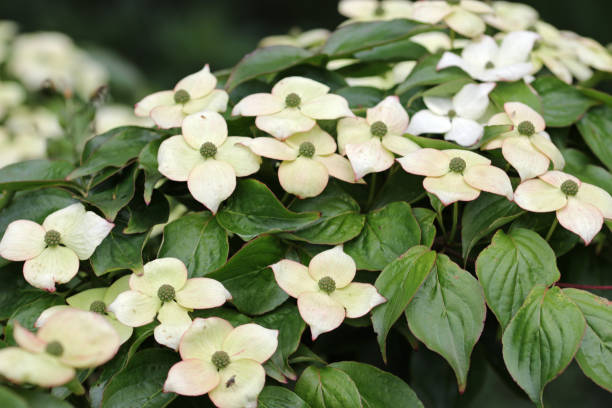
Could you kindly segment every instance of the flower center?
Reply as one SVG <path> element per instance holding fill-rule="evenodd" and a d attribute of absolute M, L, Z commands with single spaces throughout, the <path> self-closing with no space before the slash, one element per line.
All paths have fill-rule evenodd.
<path fill-rule="evenodd" d="M 465 160 L 459 157 L 456 157 L 450 160 L 449 167 L 450 171 L 461 174 L 465 169 L 466 168 L 466 164 Z"/>
<path fill-rule="evenodd" d="M 218 371 L 225 368 L 226 367 L 230 364 L 230 358 L 228 354 L 224 351 L 216 351 L 212 356 L 211 360 L 213 364 L 217 369 Z"/>
<path fill-rule="evenodd" d="M 535 133 L 535 129 L 534 124 L 528 121 L 522 121 L 518 126 L 518 130 L 519 134 L 526 136 L 530 136 L 534 134 Z"/>
<path fill-rule="evenodd" d="M 319 289 L 328 294 L 330 294 L 335 291 L 336 287 L 336 283 L 335 282 L 331 277 L 327 276 L 322 278 L 318 281 L 318 283 Z"/>
<path fill-rule="evenodd" d="M 187 91 L 183 89 L 178 89 L 174 94 L 174 101 L 178 104 L 183 104 L 187 103 L 190 99 L 190 95 Z"/>
<path fill-rule="evenodd" d="M 487 69 L 491 69 L 495 68 L 495 66 L 493 62 L 492 61 L 488 61 L 485 65 L 486 70 Z"/>
<path fill-rule="evenodd" d="M 450 5 L 459 5 L 461 0 L 446 0 L 446 2 Z"/>
<path fill-rule="evenodd" d="M 99 300 L 96 300 L 90 304 L 90 311 L 95 313 L 102 314 L 106 311 L 106 306 L 104 302 Z"/>
<path fill-rule="evenodd" d="M 160 286 L 157 293 L 159 298 L 162 302 L 169 302 L 175 299 L 175 290 L 171 285 L 165 284 L 161 286 Z"/>
<path fill-rule="evenodd" d="M 385 13 L 385 11 L 382 5 L 380 3 L 376 8 L 374 12 L 374 15 L 379 17 L 384 15 Z"/>
<path fill-rule="evenodd" d="M 287 107 L 294 108 L 299 106 L 301 102 L 301 98 L 295 93 L 290 93 L 290 94 L 286 96 L 285 103 Z"/>
<path fill-rule="evenodd" d="M 217 147 L 211 142 L 206 142 L 200 146 L 200 152 L 201 156 L 205 158 L 205 159 L 212 158 L 217 154 Z"/>
<path fill-rule="evenodd" d="M 560 188 L 563 193 L 568 196 L 574 196 L 578 193 L 579 187 L 577 183 L 575 181 L 571 180 L 567 180 L 562 183 Z"/>
<path fill-rule="evenodd" d="M 312 158 L 315 153 L 315 147 L 313 143 L 307 141 L 302 143 L 301 143 L 299 147 L 299 155 L 308 158 Z"/>
<path fill-rule="evenodd" d="M 44 239 L 46 245 L 50 247 L 54 247 L 59 245 L 61 241 L 61 235 L 58 231 L 54 230 L 50 230 L 46 232 Z"/>
<path fill-rule="evenodd" d="M 63 346 L 57 341 L 52 341 L 48 343 L 47 344 L 45 350 L 46 353 L 51 355 L 54 356 L 59 357 L 63 354 L 64 350 Z"/>
<path fill-rule="evenodd" d="M 448 116 L 451 120 L 452 119 L 457 116 L 457 114 L 455 110 L 452 109 L 448 111 Z"/>
<path fill-rule="evenodd" d="M 382 138 L 383 137 L 387 134 L 388 130 L 387 125 L 381 121 L 377 121 L 372 124 L 370 128 L 371 134 L 374 136 Z"/>

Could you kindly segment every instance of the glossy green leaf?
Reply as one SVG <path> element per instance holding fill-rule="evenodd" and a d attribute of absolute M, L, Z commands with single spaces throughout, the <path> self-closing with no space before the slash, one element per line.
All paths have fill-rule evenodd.
<path fill-rule="evenodd" d="M 144 195 L 139 195 L 133 200 L 127 208 L 129 215 L 128 223 L 123 232 L 127 234 L 140 233 L 147 232 L 156 225 L 166 223 L 168 219 L 170 207 L 167 198 L 157 190 L 153 192 L 150 202 L 147 204 L 144 200 Z"/>
<path fill-rule="evenodd" d="M 536 286 L 530 293 L 522 306 L 510 322 L 503 335 L 503 356 L 507 369 L 518 384 L 528 395 L 533 402 L 540 405 L 544 387 L 561 373 L 571 361 L 578 349 L 586 327 L 586 322 L 579 308 L 557 287 L 547 288 L 543 286 Z"/>
<path fill-rule="evenodd" d="M 241 236 L 245 241 L 263 233 L 294 231 L 306 226 L 319 218 L 319 214 L 315 212 L 297 213 L 287 210 L 265 184 L 253 179 L 239 180 L 236 189 L 217 215 L 217 220 L 224 228 Z"/>
<path fill-rule="evenodd" d="M 162 142 L 161 138 L 150 142 L 142 149 L 138 157 L 139 169 L 143 170 L 145 175 L 144 188 L 144 199 L 146 203 L 150 202 L 155 184 L 164 177 L 158 170 L 158 165 L 157 158 L 159 147 Z"/>
<path fill-rule="evenodd" d="M 354 57 L 361 61 L 378 61 L 399 62 L 411 60 L 417 60 L 427 54 L 427 49 L 421 45 L 412 41 L 408 38 L 403 40 L 393 42 L 388 44 L 375 47 L 371 49 L 355 53 Z"/>
<path fill-rule="evenodd" d="M 431 55 L 427 56 L 418 62 L 417 66 L 413 70 L 406 80 L 397 87 L 396 92 L 397 95 L 401 95 L 405 93 L 416 86 L 435 85 L 441 84 L 456 80 L 465 79 L 469 79 L 469 76 L 463 71 L 456 67 L 451 67 L 438 71 L 437 69 L 437 65 L 441 57 L 441 53 Z"/>
<path fill-rule="evenodd" d="M 602 106 L 591 110 L 578 122 L 577 126 L 584 140 L 591 150 L 611 172 L 612 170 L 612 107 L 608 106 Z"/>
<path fill-rule="evenodd" d="M 187 214 L 168 224 L 164 228 L 164 239 L 157 257 L 174 257 L 183 261 L 187 267 L 190 277 L 199 277 L 204 276 L 224 265 L 228 257 L 229 249 L 227 233 L 218 223 L 215 217 L 209 212 Z"/>
<path fill-rule="evenodd" d="M 472 275 L 451 261 L 446 255 L 438 254 L 436 259 L 435 266 L 406 309 L 406 316 L 411 332 L 430 349 L 442 355 L 454 370 L 461 393 L 466 386 L 471 353 L 484 327 L 486 308 L 482 287 Z"/>
<path fill-rule="evenodd" d="M 500 110 L 503 110 L 505 102 L 521 102 L 531 107 L 535 110 L 540 113 L 543 111 L 540 96 L 535 93 L 523 80 L 521 80 L 514 82 L 499 82 L 489 95 L 490 98 Z"/>
<path fill-rule="evenodd" d="M 383 207 L 392 202 L 401 201 L 405 201 L 411 204 L 419 200 L 425 196 L 425 192 L 422 186 L 423 177 L 410 174 L 406 172 L 398 165 L 394 165 L 391 169 L 382 187 L 378 193 L 371 209 L 378 209 Z"/>
<path fill-rule="evenodd" d="M 268 267 L 282 259 L 286 250 L 279 239 L 273 236 L 262 236 L 248 243 L 232 256 L 224 266 L 208 275 L 208 277 L 219 280 L 233 296 L 232 301 L 239 311 L 252 315 L 262 314 L 274 309 L 285 301 L 289 297 L 276 283 L 272 270 Z"/>
<path fill-rule="evenodd" d="M 537 79 L 531 84 L 536 90 L 541 97 L 542 105 L 542 113 L 548 127 L 566 127 L 571 125 L 580 119 L 591 106 L 598 102 L 586 96 L 577 89 L 553 76 L 545 76 Z"/>
<path fill-rule="evenodd" d="M 346 243 L 344 247 L 345 252 L 355 260 L 358 269 L 371 270 L 382 270 L 391 262 L 410 248 L 420 243 L 421 233 L 418 223 L 411 209 L 410 205 L 404 202 L 394 202 L 381 209 L 375 210 L 367 214 L 365 225 L 360 235 L 354 239 Z"/>
<path fill-rule="evenodd" d="M 295 393 L 313 408 L 321 408 L 344 407 L 359 408 L 363 407 L 360 395 L 356 385 L 349 375 L 338 369 L 329 366 L 323 367 L 309 366 L 302 374 L 295 387 Z"/>
<path fill-rule="evenodd" d="M 258 408 L 309 408 L 311 407 L 296 394 L 288 389 L 276 386 L 268 386 L 263 389 L 258 398 Z"/>
<path fill-rule="evenodd" d="M 148 237 L 148 233 L 126 235 L 121 232 L 121 226 L 115 226 L 108 236 L 102 242 L 98 247 L 90 259 L 91 264 L 95 274 L 100 276 L 113 271 L 128 269 L 139 274 L 143 271 L 142 251 Z"/>
<path fill-rule="evenodd" d="M 437 85 L 422 92 L 422 96 L 428 96 L 432 97 L 436 96 L 443 97 L 449 97 L 454 95 L 460 91 L 465 85 L 474 82 L 471 78 L 467 77 L 462 77 Z"/>
<path fill-rule="evenodd" d="M 72 408 L 73 405 L 43 390 L 29 389 L 17 389 L 13 391 L 26 401 L 26 408 Z M 4 405 L 1 396 L 0 399 L 0 405 L 4 408 L 16 408 L 11 405 Z"/>
<path fill-rule="evenodd" d="M 586 320 L 586 330 L 579 349 L 576 355 L 576 360 L 584 373 L 596 383 L 608 391 L 612 392 L 612 350 L 612 303 L 607 299 L 595 295 L 586 291 L 572 288 L 565 288 L 562 292 L 573 301 L 581 310 Z"/>
<path fill-rule="evenodd" d="M 372 107 L 378 104 L 384 97 L 384 92 L 376 88 L 363 86 L 356 86 L 354 87 L 344 87 L 335 91 L 335 94 L 342 96 L 348 101 L 350 108 L 355 109 L 360 109 Z"/>
<path fill-rule="evenodd" d="M 101 210 L 109 221 L 113 221 L 121 209 L 128 205 L 134 196 L 136 188 L 135 183 L 138 172 L 136 166 L 132 167 L 113 177 L 102 183 L 89 192 L 87 196 L 82 200 L 96 207 Z"/>
<path fill-rule="evenodd" d="M 260 48 L 245 56 L 235 67 L 226 83 L 225 88 L 230 92 L 239 85 L 247 81 L 258 77 L 262 75 L 278 72 L 299 64 L 304 63 L 314 55 L 311 51 L 296 47 L 283 45 Z"/>
<path fill-rule="evenodd" d="M 30 408 L 26 400 L 23 398 L 14 390 L 4 386 L 0 386 L 0 406 L 8 408 Z"/>
<path fill-rule="evenodd" d="M 423 407 L 422 403 L 409 385 L 399 378 L 389 373 L 367 364 L 349 361 L 330 364 L 330 367 L 336 368 L 348 374 L 356 385 L 360 394 L 362 402 L 364 408 L 395 407 L 403 407 L 408 408 Z"/>
<path fill-rule="evenodd" d="M 387 361 L 386 348 L 386 339 L 391 328 L 404 311 L 433 268 L 436 258 L 436 253 L 423 246 L 415 246 L 400 257 L 385 267 L 376 280 L 375 286 L 380 294 L 388 300 L 374 309 L 372 315 L 373 328 L 377 335 L 377 339 L 384 360 Z"/>
<path fill-rule="evenodd" d="M 451 149 L 461 149 L 466 150 L 466 148 L 455 143 L 447 141 L 443 139 L 438 139 L 429 137 L 410 135 L 412 134 L 405 134 L 404 136 L 411 140 L 423 148 L 431 148 L 440 150 Z"/>
<path fill-rule="evenodd" d="M 510 320 L 521 306 L 529 293 L 535 286 L 542 285 L 549 286 L 558 280 L 560 276 L 556 263 L 556 255 L 545 240 L 537 233 L 527 229 L 518 228 L 512 230 L 507 234 L 500 230 L 494 235 L 490 246 L 479 254 L 476 264 L 476 272 L 485 294 L 489 307 L 497 317 L 502 327 L 506 327 Z"/>
<path fill-rule="evenodd" d="M 413 212 L 421 230 L 421 240 L 420 244 L 431 248 L 434 242 L 436 234 L 436 228 L 434 225 L 434 221 L 436 217 L 436 213 L 431 210 L 423 208 L 412 208 Z"/>
<path fill-rule="evenodd" d="M 69 162 L 63 161 L 52 161 L 44 159 L 19 162 L 0 168 L 0 191 L 9 190 L 24 190 L 34 188 L 54 185 L 79 188 L 75 183 L 66 181 L 66 176 L 72 171 L 73 167 Z"/>

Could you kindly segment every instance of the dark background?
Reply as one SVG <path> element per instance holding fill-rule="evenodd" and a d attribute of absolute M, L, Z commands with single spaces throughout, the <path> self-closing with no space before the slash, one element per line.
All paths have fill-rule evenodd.
<path fill-rule="evenodd" d="M 8 19 L 18 22 L 23 32 L 42 30 L 56 30 L 66 33 L 83 46 L 97 45 L 113 50 L 140 69 L 146 79 L 148 90 L 168 88 L 183 76 L 199 69 L 207 62 L 216 70 L 234 66 L 243 55 L 252 50 L 263 36 L 285 33 L 295 25 L 305 29 L 320 27 L 332 29 L 344 19 L 337 12 L 336 0 L 173 0 L 52 0 L 1 0 L 0 5 L 0 19 Z M 610 19 L 612 15 L 612 0 L 523 0 L 538 9 L 542 18 L 560 28 L 571 30 L 583 35 L 592 37 L 605 44 L 612 42 Z"/>

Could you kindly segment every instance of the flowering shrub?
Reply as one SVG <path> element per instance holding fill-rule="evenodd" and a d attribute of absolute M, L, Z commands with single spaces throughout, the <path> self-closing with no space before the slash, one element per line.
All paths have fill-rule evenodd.
<path fill-rule="evenodd" d="M 175 88 L 142 97 L 133 113 L 155 125 L 114 127 L 94 137 L 90 130 L 98 99 L 80 85 L 85 79 L 77 65 L 89 60 L 62 37 L 0 39 L 0 57 L 7 56 L 6 72 L 33 92 L 46 83 L 54 84 L 55 96 L 73 107 L 56 143 L 47 145 L 46 159 L 19 162 L 0 168 L 0 328 L 0 406 L 37 399 L 43 406 L 146 407 L 182 406 L 253 407 L 418 407 L 432 405 L 428 390 L 454 389 L 460 393 L 481 386 L 474 373 L 491 363 L 538 407 L 545 403 L 544 388 L 575 360 L 586 377 L 609 392 L 612 388 L 612 310 L 605 296 L 611 265 L 612 196 L 612 97 L 596 87 L 612 73 L 612 55 L 596 41 L 549 26 L 528 6 L 507 2 L 455 1 L 341 0 L 338 10 L 349 19 L 333 32 L 320 29 L 267 38 L 231 70 L 214 71 L 214 61 L 177 82 Z M 2 96 L 24 92 L 17 82 L 0 86 L 1 115 L 22 103 Z M 457 385 L 449 388 L 444 378 L 442 360 L 452 369 Z M 49 61 L 42 68 L 27 61 L 42 52 Z M 53 389 L 46 394 L 33 386 Z"/>

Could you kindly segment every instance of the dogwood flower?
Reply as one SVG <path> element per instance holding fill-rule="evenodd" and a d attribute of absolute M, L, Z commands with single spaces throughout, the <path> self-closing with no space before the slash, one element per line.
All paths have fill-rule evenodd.
<path fill-rule="evenodd" d="M 112 303 L 119 294 L 130 289 L 129 284 L 130 275 L 126 275 L 116 281 L 110 286 L 106 288 L 100 288 L 88 289 L 70 297 L 66 298 L 67 305 L 52 306 L 41 313 L 35 323 L 35 327 L 42 327 L 48 320 L 52 316 L 59 312 L 70 309 L 75 309 L 94 312 L 104 317 L 107 321 L 115 330 L 119 336 L 120 344 L 125 343 L 131 336 L 133 332 L 133 328 L 119 322 L 113 314 L 107 310 L 107 306 Z"/>
<path fill-rule="evenodd" d="M 154 124 L 151 119 L 146 117 L 139 117 L 135 116 L 133 109 L 124 105 L 105 105 L 95 110 L 96 111 L 94 123 L 95 134 L 101 134 L 120 126 L 135 126 L 150 127 Z"/>
<path fill-rule="evenodd" d="M 303 319 L 310 327 L 313 340 L 323 333 L 329 332 L 339 327 L 346 317 L 353 318 L 364 316 L 373 308 L 386 301 L 371 284 L 352 282 L 356 272 L 356 265 L 353 259 L 343 251 L 343 246 L 339 245 L 331 249 L 321 252 L 313 257 L 307 267 L 297 262 L 287 259 L 282 260 L 272 266 L 276 281 L 281 288 L 292 297 L 297 298 L 299 312 Z"/>
<path fill-rule="evenodd" d="M 525 30 L 531 27 L 537 22 L 539 15 L 537 11 L 532 7 L 526 4 L 503 1 L 495 1 L 492 5 L 493 13 L 485 15 L 484 18 L 487 24 L 496 28 L 501 31 L 509 32 L 516 31 Z"/>
<path fill-rule="evenodd" d="M 35 335 L 16 322 L 13 331 L 13 336 L 19 347 L 8 347 L 0 350 L 0 374 L 13 382 L 21 384 L 27 383 L 34 384 L 44 387 L 53 387 L 62 385 L 74 378 L 77 369 L 96 367 L 110 360 L 116 353 L 120 345 L 119 338 L 112 326 L 102 317 L 94 313 L 71 309 L 56 313 L 52 316 L 41 326 Z"/>
<path fill-rule="evenodd" d="M 278 331 L 267 329 L 256 324 L 245 324 L 235 328 L 226 320 L 217 317 L 205 318 L 196 318 L 181 340 L 179 350 L 182 360 L 171 367 L 163 388 L 164 392 L 173 392 L 181 395 L 196 396 L 208 393 L 211 400 L 218 408 L 256 408 L 258 396 L 265 384 L 265 370 L 261 365 L 274 354 L 278 345 Z"/>
<path fill-rule="evenodd" d="M 483 150 L 501 148 L 504 158 L 518 171 L 520 178 L 524 180 L 538 176 L 544 173 L 548 170 L 551 160 L 555 169 L 563 169 L 565 161 L 561 153 L 555 145 L 551 142 L 550 137 L 545 131 L 545 122 L 541 115 L 527 105 L 517 102 L 509 102 L 504 105 L 505 113 L 496 114 L 489 120 L 489 125 L 512 125 L 514 129 L 500 135 L 483 146 Z"/>
<path fill-rule="evenodd" d="M 84 205 L 76 203 L 48 215 L 43 222 L 42 226 L 30 220 L 16 220 L 9 224 L 0 243 L 0 256 L 11 261 L 25 261 L 23 268 L 24 277 L 29 284 L 38 288 L 51 292 L 55 292 L 55 283 L 67 283 L 77 274 L 79 267 L 79 260 L 88 260 L 97 247 L 104 239 L 115 225 L 90 211 L 86 211 Z"/>
<path fill-rule="evenodd" d="M 413 5 L 411 1 L 403 0 L 384 0 L 380 1 L 374 0 L 341 0 L 338 5 L 338 12 L 352 21 L 362 21 L 389 20 L 399 18 L 411 18 Z"/>
<path fill-rule="evenodd" d="M 259 44 L 259 47 L 265 47 L 281 45 L 287 45 L 302 48 L 313 48 L 323 44 L 331 34 L 329 30 L 323 29 L 313 29 L 308 31 L 292 30 L 286 35 L 281 35 L 269 36 L 262 39 Z"/>
<path fill-rule="evenodd" d="M 423 100 L 428 109 L 417 112 L 413 117 L 406 132 L 417 135 L 427 133 L 445 133 L 444 139 L 456 142 L 462 146 L 471 146 L 478 142 L 484 134 L 484 126 L 477 121 L 482 117 L 489 107 L 489 94 L 495 87 L 496 83 L 486 83 L 482 84 L 466 84 L 453 98 L 447 97 L 440 97 L 424 96 Z"/>
<path fill-rule="evenodd" d="M 483 2 L 474 0 L 433 0 L 431 1 L 419 1 L 414 4 L 413 11 L 411 18 L 417 21 L 432 24 L 436 24 L 443 20 L 453 31 L 470 38 L 476 37 L 484 33 L 486 26 L 482 18 L 482 14 L 488 14 L 493 12 L 492 8 Z"/>
<path fill-rule="evenodd" d="M 539 176 L 539 178 L 525 181 L 518 186 L 515 193 L 515 202 L 523 209 L 533 212 L 550 212 L 555 211 L 558 222 L 565 228 L 580 236 L 587 246 L 600 230 L 605 219 L 612 219 L 612 198 L 609 193 L 599 187 L 587 183 L 581 182 L 578 178 L 562 172 L 553 170 Z"/>
<path fill-rule="evenodd" d="M 154 335 L 157 342 L 172 348 L 176 349 L 182 335 L 192 322 L 187 311 L 193 309 L 206 309 L 220 306 L 232 297 L 221 283 L 215 280 L 207 278 L 195 278 L 187 279 L 187 269 L 181 260 L 174 258 L 160 258 L 144 264 L 144 271 L 142 275 L 132 274 L 129 280 L 130 290 L 120 293 L 112 303 L 108 306 L 108 310 L 113 313 L 120 322 L 128 326 L 137 327 L 150 323 L 157 317 L 161 324 L 155 328 Z"/>
<path fill-rule="evenodd" d="M 16 82 L 8 81 L 0 82 L 0 119 L 3 119 L 9 110 L 23 103 L 26 97 L 26 94 L 23 88 Z"/>
<path fill-rule="evenodd" d="M 374 107 L 367 110 L 366 118 L 357 117 L 340 119 L 337 128 L 339 153 L 346 154 L 354 170 L 356 180 L 360 179 L 367 174 L 374 172 L 381 172 L 391 167 L 394 161 L 394 154 L 405 155 L 420 148 L 417 144 L 402 136 L 409 124 L 409 116 L 401 104 L 397 96 L 389 96 Z"/>
<path fill-rule="evenodd" d="M 500 47 L 492 37 L 484 35 L 465 47 L 462 52 L 461 57 L 451 52 L 445 52 L 438 63 L 437 68 L 439 70 L 453 66 L 459 67 L 473 78 L 484 82 L 515 81 L 525 77 L 532 73 L 534 68 L 533 64 L 528 61 L 533 45 L 539 36 L 535 33 L 527 31 L 516 31 L 505 35 Z"/>
<path fill-rule="evenodd" d="M 342 117 L 350 117 L 354 116 L 348 105 L 346 99 L 338 95 L 329 94 L 329 87 L 313 80 L 301 77 L 287 77 L 276 83 L 270 94 L 264 93 L 255 93 L 244 98 L 233 108 L 232 115 L 256 116 L 255 124 L 260 129 L 279 139 L 283 140 L 295 133 L 310 131 L 319 119 L 336 119 Z"/>
<path fill-rule="evenodd" d="M 330 175 L 344 181 L 351 183 L 355 182 L 353 170 L 348 160 L 336 153 L 336 143 L 333 137 L 316 125 L 312 130 L 302 133 L 297 133 L 282 141 L 269 137 L 260 137 L 246 140 L 242 144 L 248 147 L 257 155 L 282 161 L 278 171 L 279 181 L 284 190 L 301 198 L 305 198 L 317 196 L 325 189 Z"/>
<path fill-rule="evenodd" d="M 215 89 L 218 80 L 210 71 L 208 63 L 202 70 L 189 75 L 177 82 L 173 90 L 159 91 L 145 97 L 135 105 L 135 116 L 150 117 L 161 129 L 180 127 L 185 117 L 196 112 L 205 111 L 225 112 L 229 97 L 225 90 Z"/>
<path fill-rule="evenodd" d="M 479 197 L 481 190 L 495 194 L 505 196 L 511 201 L 513 197 L 513 189 L 509 178 L 504 171 L 491 165 L 490 160 L 474 152 L 454 149 L 440 150 L 425 148 L 407 155 L 397 160 L 405 171 L 412 174 L 426 176 L 422 184 L 428 192 L 437 196 L 445 206 L 457 201 L 472 201 Z"/>
<path fill-rule="evenodd" d="M 158 153 L 158 171 L 172 181 L 186 181 L 190 192 L 194 198 L 206 206 L 212 213 L 216 213 L 220 204 L 232 194 L 236 185 L 236 177 L 243 177 L 258 172 L 261 159 L 241 144 L 251 138 L 234 136 L 228 137 L 228 131 L 226 122 L 220 114 L 210 111 L 202 111 L 186 117 L 182 125 L 182 135 L 171 136 L 161 144 Z"/>

